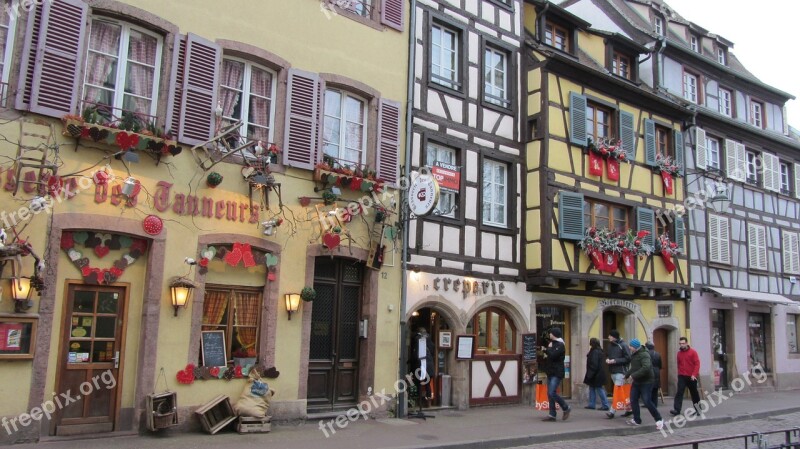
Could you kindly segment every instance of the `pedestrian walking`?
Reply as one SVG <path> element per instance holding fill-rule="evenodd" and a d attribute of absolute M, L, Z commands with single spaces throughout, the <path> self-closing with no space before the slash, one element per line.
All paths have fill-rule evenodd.
<path fill-rule="evenodd" d="M 599 396 L 601 403 L 601 410 L 609 411 L 610 409 L 606 392 L 604 386 L 606 379 L 604 363 L 604 355 L 600 346 L 600 341 L 596 338 L 591 338 L 589 343 L 591 348 L 587 354 L 586 371 L 584 382 L 589 388 L 587 409 L 596 409 L 596 397 Z"/>
<path fill-rule="evenodd" d="M 552 328 L 549 332 L 550 343 L 542 348 L 546 362 L 545 370 L 547 377 L 547 386 L 549 405 L 549 416 L 542 421 L 556 421 L 557 414 L 555 406 L 557 402 L 563 411 L 562 420 L 568 420 L 571 410 L 566 401 L 557 394 L 557 388 L 565 376 L 565 367 L 564 363 L 565 355 L 565 346 L 562 337 L 562 331 L 558 328 Z"/>
<path fill-rule="evenodd" d="M 632 380 L 630 403 L 632 408 L 633 416 L 630 420 L 626 421 L 627 425 L 638 426 L 642 424 L 639 401 L 640 397 L 656 423 L 657 430 L 661 430 L 663 426 L 663 421 L 661 416 L 654 404 L 651 398 L 652 386 L 654 380 L 651 357 L 646 348 L 642 346 L 638 339 L 632 339 L 629 344 L 631 351 L 631 359 L 629 371 L 625 375 L 625 379 L 631 378 Z"/>
<path fill-rule="evenodd" d="M 615 387 L 624 385 L 624 376 L 630 362 L 630 354 L 627 343 L 620 337 L 619 333 L 615 328 L 609 332 L 608 338 L 610 345 L 607 354 L 607 358 L 605 361 L 609 368 L 610 375 Z M 616 409 L 610 406 L 610 410 L 605 415 L 610 419 L 615 418 Z M 623 416 L 628 416 L 632 413 L 627 410 Z"/>
<path fill-rule="evenodd" d="M 654 375 L 654 381 L 651 394 L 653 405 L 657 407 L 658 399 L 658 395 L 660 388 L 660 375 L 662 367 L 662 359 L 660 354 L 656 351 L 653 343 L 648 341 L 645 345 L 651 357 L 653 373 Z"/>
<path fill-rule="evenodd" d="M 693 406 L 697 409 L 697 405 L 700 401 L 700 395 L 698 389 L 698 379 L 700 367 L 700 360 L 697 352 L 689 346 L 688 341 L 686 337 L 680 337 L 679 342 L 679 350 L 677 354 L 678 380 L 677 390 L 674 399 L 673 409 L 669 412 L 674 416 L 679 415 L 682 410 L 683 395 L 686 388 L 688 388 L 692 399 Z"/>

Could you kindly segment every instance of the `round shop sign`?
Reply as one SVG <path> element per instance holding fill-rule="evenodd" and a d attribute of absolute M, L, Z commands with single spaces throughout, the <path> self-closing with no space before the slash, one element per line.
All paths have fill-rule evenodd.
<path fill-rule="evenodd" d="M 437 205 L 439 198 L 439 186 L 434 177 L 429 174 L 421 174 L 412 181 L 409 191 L 408 201 L 411 212 L 417 216 L 424 216 L 430 214 Z"/>

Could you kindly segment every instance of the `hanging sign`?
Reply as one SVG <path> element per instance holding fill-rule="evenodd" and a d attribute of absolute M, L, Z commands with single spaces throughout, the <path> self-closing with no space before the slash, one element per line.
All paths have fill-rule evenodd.
<path fill-rule="evenodd" d="M 427 173 L 421 174 L 414 179 L 410 185 L 408 197 L 408 202 L 412 213 L 417 216 L 425 216 L 431 213 L 438 203 L 439 195 L 439 186 L 434 177 Z"/>
<path fill-rule="evenodd" d="M 460 189 L 460 167 L 442 162 L 436 161 L 431 168 L 431 172 L 434 178 L 437 182 L 441 190 L 455 192 L 457 193 Z"/>

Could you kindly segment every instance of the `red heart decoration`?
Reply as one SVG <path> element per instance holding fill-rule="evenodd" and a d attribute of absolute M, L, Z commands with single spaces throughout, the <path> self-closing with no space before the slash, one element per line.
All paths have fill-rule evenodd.
<path fill-rule="evenodd" d="M 99 245 L 94 247 L 94 253 L 100 258 L 102 258 L 107 255 L 110 251 L 109 247 Z"/>
<path fill-rule="evenodd" d="M 271 271 L 269 273 L 268 271 L 267 279 L 274 282 L 276 279 L 276 273 Z"/>
<path fill-rule="evenodd" d="M 322 240 L 325 247 L 329 249 L 333 249 L 339 246 L 341 239 L 339 234 L 336 234 L 329 232 L 323 236 Z"/>
<path fill-rule="evenodd" d="M 229 264 L 230 266 L 235 267 L 239 262 L 242 258 L 243 254 L 241 248 L 239 244 L 234 244 L 233 250 L 227 253 L 224 258 L 225 262 Z"/>
<path fill-rule="evenodd" d="M 81 273 L 83 277 L 85 277 L 89 276 L 92 272 L 92 271 L 91 267 L 87 266 L 83 266 L 81 269 Z"/>
<path fill-rule="evenodd" d="M 71 232 L 66 232 L 62 233 L 60 245 L 62 249 L 67 250 L 74 247 L 74 241 Z"/>
<path fill-rule="evenodd" d="M 50 176 L 47 181 L 47 189 L 50 195 L 54 197 L 58 195 L 61 191 L 63 187 L 63 179 L 59 176 Z"/>
<path fill-rule="evenodd" d="M 245 267 L 248 268 L 255 266 L 256 264 L 251 248 L 250 244 L 243 244 L 242 247 L 242 259 Z"/>

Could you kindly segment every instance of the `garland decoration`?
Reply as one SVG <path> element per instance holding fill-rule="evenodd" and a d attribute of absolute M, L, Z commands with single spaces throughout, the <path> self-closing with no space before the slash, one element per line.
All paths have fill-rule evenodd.
<path fill-rule="evenodd" d="M 147 248 L 147 242 L 143 239 L 136 239 L 123 235 L 81 231 L 79 232 L 63 232 L 61 237 L 60 248 L 65 251 L 72 262 L 80 271 L 85 283 L 90 284 L 108 285 L 117 281 L 122 275 L 125 269 L 145 253 Z M 120 259 L 116 260 L 110 268 L 96 268 L 91 266 L 88 258 L 75 248 L 77 244 L 81 244 L 86 248 L 91 248 L 97 257 L 102 258 L 112 250 L 129 249 Z"/>

